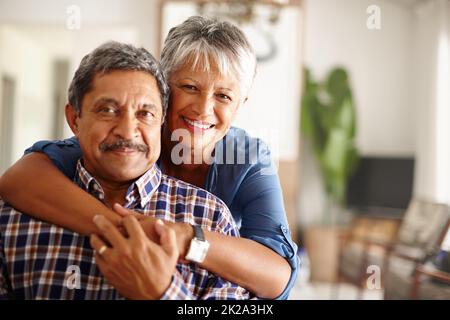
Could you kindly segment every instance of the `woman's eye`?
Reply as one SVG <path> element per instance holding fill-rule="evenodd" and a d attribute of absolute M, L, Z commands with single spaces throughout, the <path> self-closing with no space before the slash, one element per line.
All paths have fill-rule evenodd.
<path fill-rule="evenodd" d="M 223 94 L 217 94 L 217 96 L 221 99 L 226 101 L 230 101 L 231 102 L 232 100 L 230 96 Z"/>
<path fill-rule="evenodd" d="M 183 85 L 182 87 L 187 90 L 190 91 L 196 91 L 197 89 L 197 87 L 193 85 Z"/>

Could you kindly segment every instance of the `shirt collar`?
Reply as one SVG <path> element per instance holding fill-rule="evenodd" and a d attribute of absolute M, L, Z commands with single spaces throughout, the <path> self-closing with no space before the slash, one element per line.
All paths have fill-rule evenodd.
<path fill-rule="evenodd" d="M 161 171 L 157 165 L 155 164 L 147 171 L 130 185 L 127 192 L 125 207 L 129 208 L 134 207 L 139 204 L 143 208 L 148 204 L 153 194 L 159 186 L 161 181 Z M 83 189 L 103 202 L 105 197 L 103 189 L 98 181 L 86 170 L 82 164 L 82 158 L 77 163 L 77 171 L 75 177 L 77 184 Z"/>

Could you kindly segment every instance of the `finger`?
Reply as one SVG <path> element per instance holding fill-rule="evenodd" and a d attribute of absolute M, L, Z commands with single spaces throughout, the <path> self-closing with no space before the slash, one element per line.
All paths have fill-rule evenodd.
<path fill-rule="evenodd" d="M 142 239 L 147 238 L 147 237 L 141 225 L 138 221 L 133 215 L 129 215 L 123 219 L 123 225 L 130 238 L 133 239 L 141 238 Z"/>
<path fill-rule="evenodd" d="M 95 251 L 102 259 L 106 259 L 107 260 L 111 250 L 111 248 L 109 247 L 107 245 L 99 236 L 95 234 L 92 234 L 90 238 L 90 243 L 92 247 Z M 99 253 L 101 248 L 105 247 L 103 246 L 107 246 L 108 248 L 109 249 L 104 250 L 102 254 L 100 255 Z"/>
<path fill-rule="evenodd" d="M 159 235 L 156 234 L 154 226 L 157 220 L 158 219 L 156 219 L 152 217 L 145 217 L 145 219 L 139 220 L 139 222 L 142 228 L 149 239 L 156 243 L 159 243 Z"/>
<path fill-rule="evenodd" d="M 123 217 L 130 215 L 132 215 L 134 212 L 130 210 L 125 208 L 121 205 L 119 203 L 115 203 L 113 206 L 113 210 L 117 213 Z"/>
<path fill-rule="evenodd" d="M 98 254 L 98 252 L 96 252 L 95 257 L 95 262 L 101 273 L 105 276 L 109 273 L 108 266 L 108 264 L 102 255 Z"/>
<path fill-rule="evenodd" d="M 174 258 L 178 259 L 179 254 L 177 245 L 176 240 L 176 236 L 174 230 L 169 227 L 163 223 L 163 221 L 158 219 L 155 225 L 155 229 L 157 233 L 160 237 L 160 242 L 161 246 L 166 253 L 170 256 Z"/>
<path fill-rule="evenodd" d="M 117 203 L 116 202 L 113 206 L 113 210 L 117 213 L 123 217 L 129 216 L 132 215 L 136 217 L 139 220 L 146 217 L 144 215 L 129 209 L 128 209 Z"/>
<path fill-rule="evenodd" d="M 95 255 L 95 262 L 97 266 L 101 273 L 107 280 L 111 285 L 111 280 L 115 278 L 120 278 L 120 275 L 118 275 L 115 269 L 111 267 L 111 262 L 106 260 L 103 256 L 97 253 Z"/>
<path fill-rule="evenodd" d="M 103 237 L 110 243 L 112 247 L 118 248 L 122 248 L 125 243 L 125 238 L 120 232 L 117 227 L 104 217 L 100 215 L 96 215 L 93 220 L 99 230 L 99 234 Z"/>

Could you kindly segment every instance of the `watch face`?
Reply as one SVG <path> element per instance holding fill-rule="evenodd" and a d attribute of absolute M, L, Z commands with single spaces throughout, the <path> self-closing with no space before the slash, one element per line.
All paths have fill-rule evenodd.
<path fill-rule="evenodd" d="M 199 263 L 203 262 L 205 258 L 209 248 L 210 244 L 206 241 L 202 241 L 198 239 L 195 238 L 191 240 L 190 248 L 186 256 L 187 260 Z"/>

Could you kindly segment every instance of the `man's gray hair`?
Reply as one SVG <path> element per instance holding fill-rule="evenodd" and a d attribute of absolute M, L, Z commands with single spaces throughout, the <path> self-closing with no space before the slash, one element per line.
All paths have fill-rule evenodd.
<path fill-rule="evenodd" d="M 164 45 L 161 55 L 161 63 L 165 75 L 167 79 L 175 72 L 186 63 L 190 63 L 193 69 L 201 62 L 206 71 L 211 71 L 211 63 L 215 63 L 220 74 L 227 75 L 231 72 L 236 76 L 241 83 L 241 89 L 246 96 L 251 86 L 256 73 L 256 56 L 249 42 L 243 32 L 236 26 L 228 22 L 200 16 L 192 16 L 179 25 L 170 30 L 166 39 Z"/>
<path fill-rule="evenodd" d="M 156 80 L 160 92 L 163 115 L 163 120 L 168 106 L 169 94 L 169 89 L 160 65 L 154 57 L 144 48 L 138 48 L 128 44 L 111 41 L 98 47 L 93 51 L 84 57 L 75 73 L 69 88 L 68 95 L 69 103 L 75 108 L 79 115 L 81 114 L 81 107 L 83 98 L 92 88 L 93 79 L 96 74 L 104 74 L 116 70 L 144 71 L 153 76 Z"/>

